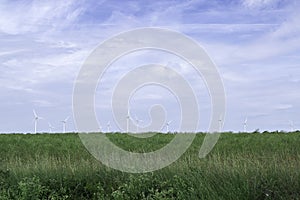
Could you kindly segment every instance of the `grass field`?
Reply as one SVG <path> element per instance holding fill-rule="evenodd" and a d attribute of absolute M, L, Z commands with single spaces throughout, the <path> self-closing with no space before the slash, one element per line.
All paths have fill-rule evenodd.
<path fill-rule="evenodd" d="M 167 167 L 152 173 L 140 174 L 130 174 L 107 168 L 89 154 L 82 144 L 77 134 L 48 134 L 26 135 L 15 134 L 9 135 L 0 135 L 0 199 L 116 199 L 300 199 L 300 132 L 286 134 L 282 133 L 267 133 L 237 134 L 225 133 L 221 135 L 220 139 L 211 153 L 204 159 L 198 159 L 198 152 L 205 134 L 198 134 L 191 147 L 178 161 Z M 145 139 L 133 138 L 124 134 L 107 134 L 114 143 L 127 150 L 145 152 L 160 148 L 175 136 L 170 134 L 158 134 L 152 138 Z"/>

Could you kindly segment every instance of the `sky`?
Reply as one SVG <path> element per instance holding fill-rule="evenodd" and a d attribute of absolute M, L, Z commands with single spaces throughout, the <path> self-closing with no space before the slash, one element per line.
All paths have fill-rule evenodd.
<path fill-rule="evenodd" d="M 168 1 L 119 1 L 115 0 L 89 1 L 82 0 L 50 1 L 1 0 L 0 9 L 0 133 L 25 132 L 34 132 L 33 108 L 43 119 L 38 122 L 38 132 L 49 132 L 48 122 L 54 127 L 53 132 L 62 132 L 62 120 L 70 116 L 67 126 L 67 131 L 76 131 L 72 110 L 72 99 L 74 83 L 81 67 L 88 56 L 102 42 L 119 33 L 142 27 L 158 27 L 177 31 L 186 35 L 199 43 L 216 65 L 222 78 L 226 94 L 226 112 L 223 131 L 243 131 L 243 123 L 247 117 L 247 131 L 259 130 L 264 131 L 300 129 L 300 3 L 296 0 L 205 0 L 185 1 L 178 0 Z M 127 71 L 142 64 L 157 62 L 175 69 L 186 76 L 199 98 L 200 116 L 198 131 L 207 131 L 210 115 L 209 96 L 204 84 L 182 60 L 163 52 L 141 51 L 120 59 L 112 64 L 98 86 L 95 96 L 96 111 L 101 128 L 105 131 L 109 122 L 113 131 L 118 130 L 109 107 L 112 90 L 122 75 Z M 141 119 L 141 125 L 148 124 L 150 120 L 145 111 L 147 106 L 158 103 L 165 105 L 167 114 L 167 121 L 172 121 L 169 128 L 172 132 L 178 130 L 178 105 L 170 93 L 162 88 L 149 87 L 136 92 L 130 103 L 132 116 Z"/>

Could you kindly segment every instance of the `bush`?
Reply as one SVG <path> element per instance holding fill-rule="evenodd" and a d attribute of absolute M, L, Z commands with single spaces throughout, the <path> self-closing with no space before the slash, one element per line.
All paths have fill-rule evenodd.
<path fill-rule="evenodd" d="M 20 200 L 39 200 L 42 194 L 45 187 L 42 186 L 39 179 L 35 176 L 31 178 L 25 178 L 21 181 L 18 184 L 20 194 L 19 197 Z"/>
<path fill-rule="evenodd" d="M 184 199 L 188 198 L 194 188 L 188 186 L 188 185 L 184 180 L 177 176 L 174 177 L 166 181 L 161 182 L 161 178 L 149 175 L 141 175 L 135 176 L 131 175 L 128 182 L 123 184 L 116 190 L 112 192 L 112 198 L 116 200 L 130 200 L 137 199 L 135 200 L 144 199 L 157 199 L 161 200 L 166 199 Z"/>

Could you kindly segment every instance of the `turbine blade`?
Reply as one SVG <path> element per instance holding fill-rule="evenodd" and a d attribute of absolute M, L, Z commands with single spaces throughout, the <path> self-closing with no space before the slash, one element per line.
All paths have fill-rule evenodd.
<path fill-rule="evenodd" d="M 35 110 L 33 110 L 33 113 L 35 117 L 38 117 Z"/>
<path fill-rule="evenodd" d="M 48 122 L 49 129 L 50 128 L 55 128 L 55 127 L 51 125 L 52 124 Z"/>
<path fill-rule="evenodd" d="M 70 116 L 69 116 L 63 121 L 67 122 L 68 121 Z"/>
<path fill-rule="evenodd" d="M 130 108 L 128 107 L 127 111 L 127 115 L 130 116 Z"/>

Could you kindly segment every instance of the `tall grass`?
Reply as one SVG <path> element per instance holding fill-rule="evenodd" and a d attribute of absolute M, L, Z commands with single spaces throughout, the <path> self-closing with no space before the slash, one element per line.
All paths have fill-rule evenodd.
<path fill-rule="evenodd" d="M 286 134 L 282 133 L 246 134 L 238 134 L 224 133 L 211 153 L 204 159 L 198 159 L 198 152 L 204 138 L 205 134 L 198 134 L 188 151 L 177 161 L 165 168 L 152 173 L 142 174 L 131 174 L 121 172 L 108 168 L 92 157 L 82 144 L 77 134 L 48 134 L 26 135 L 15 134 L 11 135 L 0 135 L 0 199 L 300 199 L 300 132 Z M 137 152 L 146 152 L 161 148 L 173 138 L 173 134 L 158 134 L 152 138 L 144 139 L 136 138 L 123 134 L 108 134 L 107 137 L 116 144 L 126 150 Z"/>

